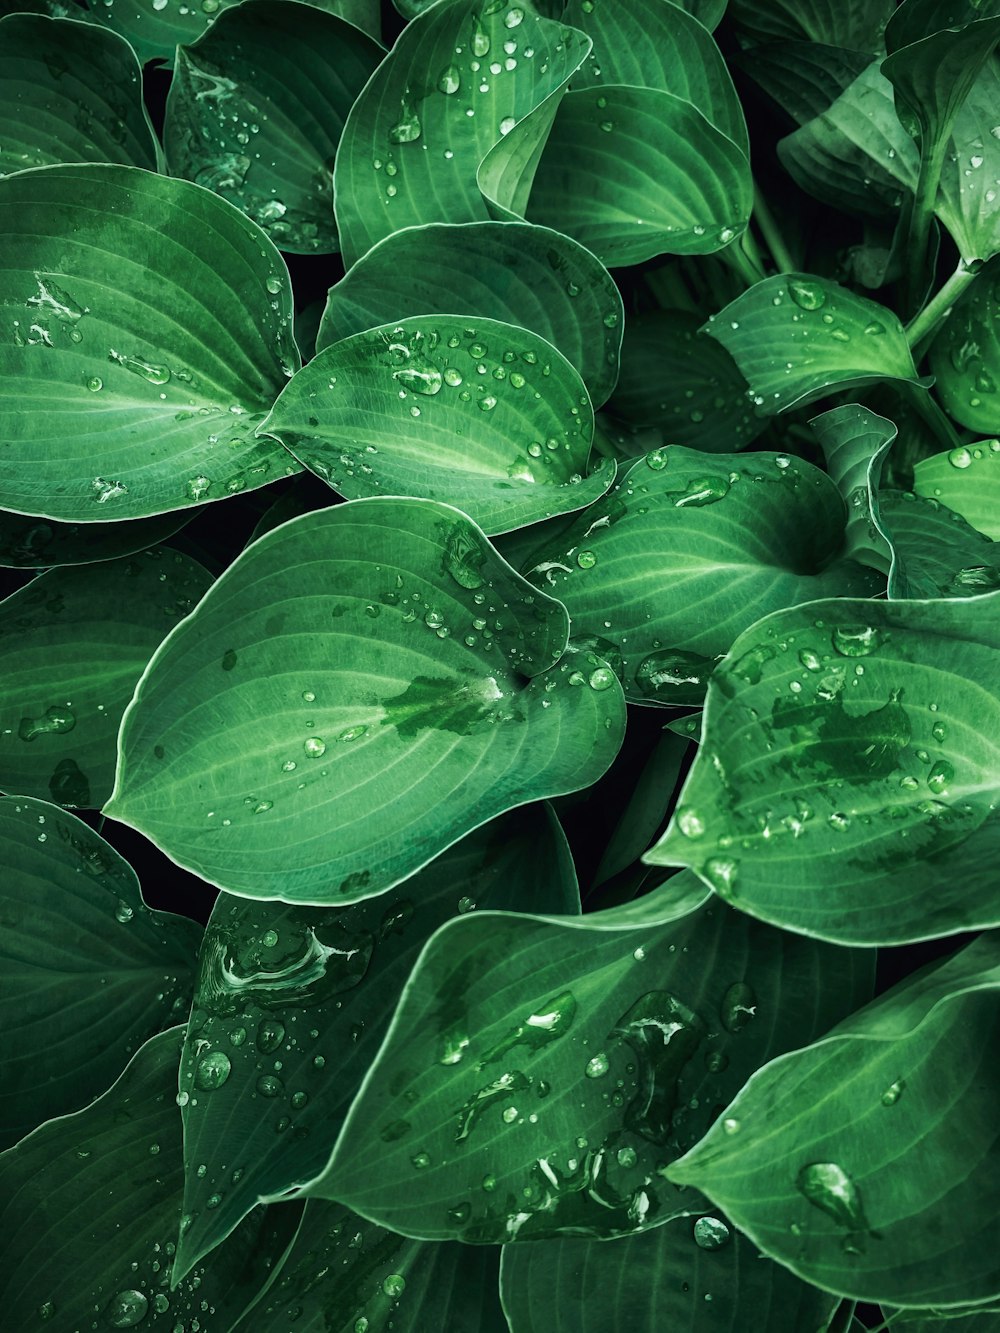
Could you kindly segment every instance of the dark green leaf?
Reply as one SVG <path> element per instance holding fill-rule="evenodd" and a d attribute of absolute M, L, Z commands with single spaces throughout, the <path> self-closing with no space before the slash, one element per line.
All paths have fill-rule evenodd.
<path fill-rule="evenodd" d="M 251 0 L 227 9 L 192 46 L 179 48 L 165 114 L 164 143 L 170 173 L 203 184 L 234 204 L 261 226 L 278 248 L 295 253 L 328 253 L 338 248 L 333 209 L 333 164 L 342 129 L 350 108 L 385 52 L 374 40 L 341 18 L 289 0 Z"/>
<path fill-rule="evenodd" d="M 359 333 L 324 348 L 287 386 L 260 430 L 277 437 L 296 458 L 348 500 L 377 494 L 417 496 L 456 505 L 488 533 L 503 532 L 586 506 L 604 494 L 616 475 L 614 463 L 598 455 L 592 470 L 593 410 L 583 382 L 571 364 L 551 345 L 533 333 L 488 319 L 425 315 Z"/>
<path fill-rule="evenodd" d="M 880 496 L 880 523 L 888 535 L 893 554 L 893 566 L 889 580 L 889 597 L 969 597 L 1000 588 L 1000 546 L 970 525 L 957 513 L 935 500 L 907 492 L 883 491 Z"/>
<path fill-rule="evenodd" d="M 691 864 L 725 901 L 785 928 L 851 944 L 897 944 L 1000 923 L 1000 897 L 995 870 L 1000 825 L 996 818 L 1000 704 L 986 687 L 1000 664 L 1000 593 L 966 600 L 889 602 L 830 600 L 775 613 L 743 634 L 710 682 L 703 740 L 669 828 L 645 859 L 650 864 Z"/>
<path fill-rule="evenodd" d="M 170 1288 L 170 1259 L 181 1218 L 182 1149 L 179 1114 L 173 1098 L 181 1030 L 175 1027 L 145 1042 L 113 1087 L 84 1110 L 45 1124 L 0 1157 L 0 1300 L 11 1329 L 91 1327 L 97 1315 L 103 1328 L 131 1327 L 146 1321 L 191 1327 L 212 1310 L 213 1327 L 230 1328 L 271 1277 L 294 1238 L 301 1208 L 295 1204 L 255 1212 L 220 1250 L 209 1269 L 199 1268 L 176 1288 Z"/>
<path fill-rule="evenodd" d="M 717 1109 L 766 1057 L 825 1030 L 865 993 L 871 965 L 855 952 L 831 949 L 762 927 L 716 904 L 667 925 L 625 932 L 597 930 L 585 916 L 576 924 L 509 914 L 474 915 L 443 925 L 424 950 L 403 995 L 389 1034 L 345 1123 L 330 1166 L 308 1192 L 337 1200 L 405 1235 L 486 1243 L 569 1234 L 604 1238 L 644 1230 L 699 1205 L 663 1182 L 658 1169 L 701 1136 Z"/>
<path fill-rule="evenodd" d="M 317 339 L 317 350 L 374 326 L 418 314 L 437 313 L 491 318 L 532 331 L 552 344 L 580 371 L 595 406 L 601 406 L 614 387 L 622 336 L 623 310 L 621 297 L 608 271 L 583 247 L 557 231 L 524 223 L 483 222 L 458 225 L 434 224 L 398 232 L 375 245 L 330 292 Z"/>
<path fill-rule="evenodd" d="M 583 788 L 604 772 L 620 745 L 625 707 L 614 674 L 589 651 L 563 655 L 569 620 L 561 604 L 538 594 L 492 551 L 479 529 L 457 510 L 429 501 L 376 498 L 308 514 L 268 533 L 243 553 L 156 653 L 123 720 L 117 786 L 106 811 L 155 839 L 177 861 L 210 881 L 244 896 L 338 906 L 386 891 L 487 819 L 530 800 Z"/>
<path fill-rule="evenodd" d="M 768 416 L 822 397 L 833 387 L 843 390 L 878 379 L 898 379 L 917 382 L 917 374 L 900 321 L 892 311 L 827 280 L 807 274 L 777 274 L 754 285 L 707 322 L 705 329 L 730 352 L 751 387 L 756 405 Z"/>
<path fill-rule="evenodd" d="M 92 564 L 140 552 L 172 536 L 199 511 L 189 510 L 116 523 L 59 523 L 0 511 L 0 567 L 23 569 L 46 569 L 54 566 Z"/>
<path fill-rule="evenodd" d="M 182 508 L 262 485 L 297 467 L 275 443 L 255 440 L 252 432 L 299 361 L 290 333 L 291 293 L 285 265 L 263 233 L 222 200 L 195 185 L 116 165 L 65 165 L 25 171 L 0 180 L 0 234 L 5 254 L 0 290 L 13 333 L 0 352 L 0 426 L 5 446 L 0 472 L 0 503 L 8 510 L 74 522 L 139 517 Z"/>
<path fill-rule="evenodd" d="M 681 737 L 665 727 L 652 752 L 641 770 L 623 814 L 608 842 L 594 877 L 594 885 L 600 885 L 626 869 L 639 858 L 655 836 L 662 823 L 688 751 L 688 737 Z"/>
<path fill-rule="evenodd" d="M 1000 1264 L 996 1247 L 979 1243 L 1000 1205 L 1000 1163 L 995 1125 L 998 1066 L 990 1054 L 999 1034 L 997 940 L 987 936 L 935 969 L 918 973 L 842 1024 L 825 1040 L 772 1062 L 758 1073 L 688 1156 L 666 1168 L 670 1179 L 703 1190 L 765 1252 L 811 1282 L 858 1299 L 914 1305 L 943 1304 L 996 1297 L 1000 1290 Z"/>
<path fill-rule="evenodd" d="M 755 41 L 765 38 L 802 40 L 855 50 L 873 51 L 879 48 L 886 23 L 893 11 L 894 0 L 730 0 L 729 15 L 746 38 Z"/>
<path fill-rule="evenodd" d="M 185 918 L 148 909 L 133 870 L 104 840 L 73 816 L 45 802 L 21 798 L 0 798 L 0 859 L 5 871 L 0 897 L 4 927 L 0 941 L 4 978 L 0 1008 L 4 1077 L 0 1098 L 0 1146 L 7 1147 L 44 1121 L 76 1110 L 107 1089 L 145 1038 L 188 1014 L 201 928 Z"/>
<path fill-rule="evenodd" d="M 976 529 L 995 541 L 1000 540 L 1000 440 L 993 439 L 955 448 L 919 462 L 914 469 L 914 489 L 920 495 L 937 500 L 959 514 Z"/>
<path fill-rule="evenodd" d="M 970 429 L 985 434 L 1000 434 L 1000 260 L 1000 255 L 988 264 L 959 298 L 930 348 L 930 363 L 943 404 L 954 419 Z"/>
<path fill-rule="evenodd" d="M 0 603 L 0 790 L 47 799 L 67 806 L 100 807 L 112 791 L 117 754 L 116 740 L 121 717 L 144 668 L 169 630 L 192 610 L 212 582 L 206 571 L 188 556 L 157 547 L 134 557 L 91 566 L 52 568 Z"/>
<path fill-rule="evenodd" d="M 944 157 L 936 208 L 938 215 L 953 237 L 965 264 L 972 267 L 1000 252 L 1000 210 L 997 206 L 997 187 L 1000 180 L 1000 138 L 992 132 L 997 126 L 997 108 L 1000 103 L 1000 76 L 994 59 L 982 68 L 956 119 L 949 148 Z M 1000 17 L 995 25 L 1000 29 Z"/>
<path fill-rule="evenodd" d="M 870 62 L 870 56 L 860 52 L 804 40 L 784 39 L 755 46 L 736 59 L 738 65 L 776 102 L 801 125 L 822 114 L 863 71 Z"/>
<path fill-rule="evenodd" d="M 894 423 L 857 404 L 850 404 L 827 411 L 809 422 L 822 450 L 828 473 L 836 484 L 847 507 L 844 554 L 888 575 L 892 554 L 889 543 L 880 525 L 879 490 L 883 462 L 898 434 Z"/>
<path fill-rule="evenodd" d="M 388 1027 L 406 979 L 425 941 L 446 919 L 480 907 L 579 914 L 580 900 L 569 848 L 551 809 L 538 803 L 501 817 L 464 838 L 392 895 L 343 910 L 294 907 L 220 897 L 206 931 L 192 1017 L 181 1063 L 180 1082 L 188 1163 L 183 1211 L 192 1221 L 179 1246 L 174 1273 L 186 1273 L 264 1197 L 282 1195 L 319 1174 L 325 1166 L 347 1110 Z"/>
<path fill-rule="evenodd" d="M 113 33 L 64 19 L 17 13 L 5 17 L 0 25 L 0 171 L 4 174 L 53 163 L 107 161 L 157 170 L 157 148 L 142 101 L 141 70 L 129 45 Z"/>
<path fill-rule="evenodd" d="M 768 611 L 823 595 L 859 595 L 877 591 L 882 584 L 873 572 L 839 558 L 844 536 L 844 506 L 831 479 L 810 464 L 776 454 L 706 455 L 671 445 L 633 463 L 606 497 L 540 542 L 522 559 L 521 570 L 535 585 L 565 602 L 575 632 L 620 668 L 627 696 L 633 703 L 686 705 L 700 703 L 717 658 L 728 651 L 737 636 Z"/>

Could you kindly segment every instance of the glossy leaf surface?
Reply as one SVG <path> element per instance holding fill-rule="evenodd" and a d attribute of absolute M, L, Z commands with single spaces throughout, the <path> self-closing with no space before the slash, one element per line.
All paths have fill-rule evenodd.
<path fill-rule="evenodd" d="M 888 536 L 893 552 L 893 566 L 889 580 L 889 597 L 971 597 L 1000 588 L 1000 546 L 966 522 L 961 515 L 935 500 L 909 492 L 883 491 L 879 499 L 881 525 Z"/>
<path fill-rule="evenodd" d="M 880 525 L 879 492 L 883 464 L 897 436 L 894 423 L 857 404 L 848 404 L 828 411 L 811 420 L 809 424 L 821 448 L 828 473 L 836 484 L 847 507 L 847 523 L 845 533 L 845 553 L 881 572 L 889 572 L 892 555 L 886 536 Z"/>
<path fill-rule="evenodd" d="M 990 262 L 958 300 L 930 349 L 930 363 L 942 401 L 951 416 L 970 430 L 987 434 L 1000 434 L 1000 257 Z"/>
<path fill-rule="evenodd" d="M 982 441 L 935 455 L 918 463 L 914 470 L 914 488 L 918 494 L 938 501 L 960 514 L 975 528 L 995 541 L 1000 539 L 1000 439 Z"/>
<path fill-rule="evenodd" d="M 603 773 L 620 745 L 625 707 L 613 673 L 590 652 L 563 655 L 569 622 L 561 604 L 539 594 L 490 549 L 479 529 L 458 511 L 429 501 L 385 499 L 361 500 L 303 516 L 267 534 L 245 551 L 157 652 L 123 721 L 117 787 L 106 810 L 160 843 L 177 862 L 239 895 L 326 905 L 343 904 L 384 892 L 487 819 L 526 801 L 581 788 Z"/>
<path fill-rule="evenodd" d="M 764 37 L 802 39 L 857 50 L 875 50 L 880 42 L 886 23 L 893 11 L 893 0 L 845 0 L 784 0 L 730 0 L 729 11 L 732 18 L 754 41 Z"/>

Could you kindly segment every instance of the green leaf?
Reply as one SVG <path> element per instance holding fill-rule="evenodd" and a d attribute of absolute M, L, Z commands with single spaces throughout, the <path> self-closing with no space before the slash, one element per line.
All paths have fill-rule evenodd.
<path fill-rule="evenodd" d="M 198 1322 L 210 1308 L 213 1325 L 228 1329 L 257 1295 L 293 1240 L 301 1211 L 296 1204 L 255 1212 L 219 1251 L 211 1266 L 170 1289 L 170 1261 L 181 1213 L 182 1142 L 174 1089 L 181 1030 L 174 1027 L 143 1044 L 113 1087 L 81 1112 L 50 1121 L 0 1157 L 0 1302 L 12 1329 L 33 1329 L 49 1321 L 57 1329 L 89 1328 L 97 1315 L 104 1327 L 123 1328 L 168 1317 L 168 1324 Z"/>
<path fill-rule="evenodd" d="M 961 601 L 893 601 L 828 600 L 775 613 L 743 634 L 709 683 L 704 737 L 673 818 L 661 842 L 645 858 L 648 864 L 690 864 L 721 896 L 743 910 L 789 929 L 844 943 L 897 944 L 1000 923 L 1000 897 L 994 871 L 998 840 L 997 799 L 1000 704 L 982 685 L 995 677 L 1000 649 L 1000 593 Z"/>
<path fill-rule="evenodd" d="M 187 555 L 155 547 L 134 558 L 49 570 L 0 603 L 0 791 L 50 799 L 65 806 L 100 807 L 113 789 L 118 725 L 141 673 L 169 629 L 190 612 L 212 582 L 207 572 Z"/>
<path fill-rule="evenodd" d="M 285 265 L 262 232 L 216 196 L 192 184 L 117 165 L 66 165 L 21 172 L 0 180 L 0 230 L 5 256 L 0 291 L 14 334 L 0 350 L 0 428 L 6 445 L 0 470 L 0 504 L 13 511 L 73 522 L 133 518 L 179 509 L 264 484 L 297 467 L 274 442 L 253 440 L 253 432 L 299 359 L 290 335 L 291 293 Z"/>
<path fill-rule="evenodd" d="M 758 1072 L 696 1148 L 666 1169 L 670 1179 L 703 1190 L 766 1253 L 817 1286 L 861 1299 L 910 1305 L 947 1304 L 995 1297 L 1000 1290 L 1000 1268 L 996 1248 L 978 1243 L 1000 1200 L 1000 1172 L 995 1133 L 997 1069 L 989 1054 L 998 1032 L 1000 973 L 995 938 L 983 938 L 935 969 L 910 977 L 813 1046 L 780 1058 Z"/>
<path fill-rule="evenodd" d="M 189 510 L 116 523 L 59 523 L 0 511 L 0 567 L 19 569 L 47 569 L 55 566 L 90 564 L 137 553 L 171 537 L 185 525 L 199 510 Z"/>
<path fill-rule="evenodd" d="M 377 42 L 342 19 L 312 6 L 283 0 L 250 0 L 221 12 L 216 21 L 193 45 L 180 47 L 167 101 L 164 125 L 164 145 L 170 173 L 202 184 L 227 199 L 259 224 L 281 250 L 297 253 L 329 253 L 338 249 L 333 209 L 332 168 L 340 136 L 350 108 L 384 54 Z"/>
<path fill-rule="evenodd" d="M 880 522 L 888 535 L 893 554 L 893 566 L 889 580 L 889 597 L 971 597 L 1000 588 L 1000 547 L 965 521 L 959 514 L 935 500 L 907 492 L 883 491 L 880 497 Z"/>
<path fill-rule="evenodd" d="M 414 315 L 436 313 L 488 318 L 529 330 L 555 346 L 580 371 L 595 407 L 605 402 L 615 385 L 624 318 L 622 299 L 609 273 L 587 250 L 559 232 L 529 224 L 490 221 L 459 225 L 437 224 L 405 229 L 376 244 L 329 293 L 317 339 L 317 350 L 371 327 Z"/>
<path fill-rule="evenodd" d="M 790 117 L 801 125 L 822 114 L 867 67 L 871 57 L 861 52 L 804 40 L 782 39 L 755 46 L 736 58 L 736 62 Z"/>
<path fill-rule="evenodd" d="M 995 61 L 984 65 L 957 116 L 948 151 L 944 156 L 936 208 L 938 215 L 953 237 L 965 265 L 973 267 L 1000 252 L 1000 210 L 996 207 L 997 183 L 1000 178 L 1000 140 L 993 133 L 997 120 L 997 107 L 1000 102 L 1000 78 Z M 995 22 L 1000 30 L 1000 17 Z"/>
<path fill-rule="evenodd" d="M 781 1266 L 762 1259 L 751 1243 L 714 1216 L 680 1218 L 646 1233 L 619 1240 L 612 1251 L 597 1241 L 569 1237 L 532 1245 L 509 1245 L 502 1251 L 501 1294 L 512 1333 L 604 1333 L 613 1328 L 628 1328 L 631 1333 L 660 1333 L 665 1329 L 697 1329 L 698 1333 L 775 1333 L 776 1329 L 821 1330 L 838 1300 L 797 1279 Z M 607 1266 L 612 1253 L 621 1282 L 607 1281 Z M 581 1303 L 579 1292 L 589 1293 Z"/>
<path fill-rule="evenodd" d="M 879 48 L 886 23 L 893 11 L 895 0 L 766 0 L 730 0 L 729 15 L 746 39 L 755 41 L 765 38 L 803 40 L 856 50 L 873 51 Z"/>
<path fill-rule="evenodd" d="M 53 163 L 107 161 L 157 170 L 156 141 L 142 101 L 141 71 L 131 47 L 116 35 L 87 24 L 17 12 L 2 19 L 0 27 L 0 171 L 4 174 Z"/>
<path fill-rule="evenodd" d="M 602 885 L 631 866 L 649 845 L 662 824 L 688 752 L 688 737 L 680 737 L 665 727 L 638 776 L 622 815 L 608 841 L 594 876 L 594 885 Z"/>
<path fill-rule="evenodd" d="M 567 82 L 591 49 L 587 37 L 506 0 L 473 10 L 465 0 L 441 0 L 412 20 L 357 100 L 346 123 L 334 173 L 337 220 L 345 263 L 348 267 L 378 241 L 402 228 L 430 222 L 460 223 L 486 220 L 491 216 L 476 180 L 481 161 L 517 120 L 536 119 L 536 133 L 544 133 Z"/>
<path fill-rule="evenodd" d="M 987 265 L 959 298 L 930 348 L 930 367 L 936 379 L 936 388 L 949 415 L 971 430 L 985 434 L 1000 433 L 1000 262 L 999 255 Z"/>
<path fill-rule="evenodd" d="M 128 39 L 142 61 L 160 60 L 172 65 L 177 45 L 194 43 L 208 30 L 226 8 L 237 0 L 202 0 L 190 5 L 173 0 L 133 0 L 127 5 L 107 5 L 105 0 L 84 0 L 88 18 L 93 22 L 104 24 Z M 379 9 L 376 0 L 316 0 L 316 7 L 334 13 L 377 38 L 380 26 Z"/>
<path fill-rule="evenodd" d="M 668 925 L 625 932 L 596 930 L 585 916 L 577 924 L 509 914 L 477 914 L 443 925 L 426 947 L 407 985 L 384 1045 L 352 1107 L 326 1173 L 308 1187 L 311 1194 L 335 1199 L 402 1234 L 484 1244 L 568 1234 L 597 1237 L 631 1234 L 690 1211 L 698 1202 L 663 1183 L 657 1169 L 700 1137 L 716 1110 L 767 1056 L 824 1030 L 865 993 L 871 960 L 765 929 L 718 905 L 700 909 Z"/>
<path fill-rule="evenodd" d="M 716 661 L 752 623 L 770 611 L 821 595 L 859 595 L 877 591 L 881 584 L 876 574 L 839 557 L 844 537 L 844 506 L 831 480 L 812 465 L 777 454 L 706 455 L 678 446 L 667 446 L 633 463 L 606 497 L 538 543 L 521 564 L 522 573 L 538 587 L 565 602 L 575 632 L 620 668 L 627 699 L 640 704 L 699 704 Z"/>
<path fill-rule="evenodd" d="M 293 456 L 349 500 L 377 494 L 417 496 L 456 505 L 488 533 L 501 532 L 586 506 L 604 494 L 615 477 L 615 463 L 599 455 L 589 473 L 593 432 L 593 410 L 583 382 L 571 364 L 550 344 L 526 330 L 490 320 L 428 314 L 372 329 L 325 347 L 286 387 L 260 430 L 278 438 Z"/>
<path fill-rule="evenodd" d="M 843 390 L 876 380 L 893 378 L 917 383 L 917 374 L 902 326 L 893 312 L 834 283 L 808 274 L 776 275 L 752 286 L 706 323 L 705 330 L 728 350 L 750 385 L 755 402 L 765 415 L 773 415 L 825 395 L 833 387 Z"/>
<path fill-rule="evenodd" d="M 201 927 L 186 918 L 150 910 L 143 900 L 135 873 L 110 845 L 78 819 L 43 801 L 4 797 L 0 801 L 0 859 L 5 869 L 1 899 L 4 928 L 0 945 L 5 980 L 0 1008 L 5 1078 L 0 1094 L 0 1147 L 8 1147 L 43 1122 L 76 1110 L 109 1088 L 138 1046 L 147 1038 L 188 1013 Z"/>
<path fill-rule="evenodd" d="M 401 895 L 371 900 L 342 911 L 261 903 L 220 896 L 206 930 L 190 1027 L 181 1061 L 180 1079 L 187 1160 L 184 1213 L 192 1220 L 178 1247 L 174 1276 L 186 1273 L 263 1198 L 283 1196 L 323 1171 L 348 1108 L 385 1033 L 412 965 L 433 930 L 457 914 L 484 908 L 580 913 L 580 900 L 571 855 L 552 809 L 537 803 L 499 818 L 463 839 L 402 886 Z"/>
<path fill-rule="evenodd" d="M 995 541 L 1000 540 L 1000 440 L 993 439 L 955 448 L 918 462 L 914 470 L 914 489 L 918 495 L 937 500 L 959 514 L 973 527 Z"/>
<path fill-rule="evenodd" d="M 684 310 L 662 309 L 639 314 L 627 321 L 622 347 L 622 363 L 618 383 L 607 408 L 634 426 L 659 426 L 672 442 L 714 453 L 729 453 L 753 441 L 767 424 L 757 419 L 747 398 L 747 385 L 727 351 L 700 331 L 701 316 Z"/>
<path fill-rule="evenodd" d="M 883 463 L 897 436 L 896 424 L 857 404 L 849 404 L 827 411 L 809 422 L 822 451 L 827 471 L 839 490 L 847 507 L 844 554 L 884 573 L 889 572 L 893 551 L 882 527 L 879 506 L 879 488 Z"/>
<path fill-rule="evenodd" d="M 117 785 L 105 811 L 154 839 L 175 861 L 240 896 L 337 906 L 384 892 L 494 815 L 532 800 L 586 787 L 606 769 L 621 743 L 625 704 L 612 672 L 588 651 L 563 655 L 569 620 L 561 604 L 538 594 L 493 552 L 478 528 L 456 509 L 429 501 L 376 498 L 308 514 L 265 535 L 242 554 L 155 654 L 123 719 Z"/>
<path fill-rule="evenodd" d="M 499 1251 L 488 1247 L 471 1248 L 457 1244 L 424 1244 L 387 1231 L 336 1205 L 319 1199 L 307 1202 L 298 1235 L 272 1289 L 249 1310 L 237 1327 L 243 1333 L 287 1333 L 293 1326 L 297 1333 L 354 1333 L 391 1326 L 393 1333 L 424 1333 L 431 1327 L 454 1333 L 509 1333 L 498 1296 Z"/>

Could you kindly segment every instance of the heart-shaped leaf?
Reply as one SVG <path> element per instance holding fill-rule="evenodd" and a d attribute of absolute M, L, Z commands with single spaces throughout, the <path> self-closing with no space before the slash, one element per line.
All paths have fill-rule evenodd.
<path fill-rule="evenodd" d="M 0 1011 L 5 1076 L 0 1096 L 1 1146 L 7 1147 L 43 1122 L 76 1110 L 108 1089 L 139 1045 L 148 1037 L 188 1013 L 201 928 L 185 918 L 151 910 L 144 904 L 134 871 L 102 838 L 73 816 L 45 802 L 21 798 L 0 798 L 0 858 L 5 870 L 1 897 L 4 927 L 0 945 L 5 980 Z"/>
<path fill-rule="evenodd" d="M 892 379 L 917 382 L 917 374 L 903 329 L 895 313 L 833 282 L 805 274 L 780 274 L 757 283 L 709 320 L 704 329 L 728 350 L 751 387 L 756 405 L 768 416 L 817 399 L 833 388 L 846 389 L 875 380 Z"/>
<path fill-rule="evenodd" d="M 555 816 L 547 806 L 535 804 L 501 817 L 470 834 L 403 885 L 401 896 L 368 901 L 344 910 L 278 905 L 220 896 L 207 929 L 180 1076 L 187 1161 L 184 1212 L 191 1220 L 178 1246 L 174 1276 L 184 1274 L 223 1239 L 262 1197 L 283 1195 L 318 1175 L 325 1167 L 343 1119 L 390 1022 L 404 984 L 420 950 L 437 927 L 455 915 L 483 907 L 579 914 L 580 902 L 571 856 Z"/>
<path fill-rule="evenodd" d="M 21 172 L 0 180 L 0 236 L 5 256 L 0 291 L 13 331 L 0 352 L 0 427 L 5 445 L 0 471 L 0 503 L 8 510 L 74 522 L 139 517 L 178 509 L 264 484 L 297 467 L 274 442 L 253 440 L 253 430 L 299 361 L 290 333 L 291 295 L 287 269 L 263 233 L 229 205 L 200 187 L 118 165 L 64 165 Z"/>
<path fill-rule="evenodd" d="M 460 508 L 488 533 L 501 532 L 586 506 L 602 495 L 614 479 L 615 463 L 600 455 L 590 471 L 594 412 L 579 373 L 553 346 L 526 330 L 489 320 L 429 314 L 362 332 L 324 348 L 287 386 L 260 430 L 277 437 L 296 458 L 349 500 L 380 493 L 440 500 Z"/>
<path fill-rule="evenodd" d="M 190 557 L 158 547 L 135 557 L 93 565 L 50 569 L 0 604 L 0 790 L 47 799 L 63 805 L 98 808 L 112 792 L 117 754 L 116 741 L 120 720 L 141 673 L 170 628 L 190 612 L 212 582 L 207 572 Z"/>
<path fill-rule="evenodd" d="M 189 510 L 116 523 L 65 523 L 0 512 L 0 567 L 20 569 L 49 569 L 56 566 L 89 564 L 109 560 L 143 551 L 172 536 L 199 511 Z"/>
<path fill-rule="evenodd" d="M 434 313 L 484 317 L 529 330 L 555 346 L 580 372 L 595 407 L 605 402 L 615 385 L 623 323 L 622 299 L 608 271 L 587 250 L 560 232 L 520 222 L 437 224 L 403 229 L 375 245 L 329 293 L 317 338 L 317 350 L 372 327 L 414 315 Z"/>
<path fill-rule="evenodd" d="M 113 1087 L 82 1111 L 50 1121 L 0 1157 L 0 1300 L 12 1328 L 29 1329 L 48 1323 L 51 1328 L 72 1329 L 91 1325 L 96 1314 L 107 1328 L 124 1328 L 169 1317 L 169 1326 L 199 1322 L 209 1308 L 220 1327 L 230 1327 L 258 1294 L 293 1241 L 301 1212 L 298 1204 L 258 1211 L 228 1240 L 208 1269 L 199 1268 L 174 1289 L 170 1284 L 170 1260 L 181 1216 L 182 1142 L 174 1089 L 181 1030 L 175 1027 L 152 1038 L 141 1047 Z"/>
<path fill-rule="evenodd" d="M 489 818 L 531 800 L 588 786 L 606 769 L 621 743 L 625 705 L 613 673 L 590 652 L 563 654 L 569 619 L 561 604 L 539 594 L 494 553 L 478 528 L 456 509 L 429 501 L 375 498 L 308 514 L 273 531 L 248 547 L 155 654 L 123 719 L 116 789 L 105 810 L 151 837 L 176 860 L 211 882 L 245 896 L 330 906 L 344 904 L 384 892 Z"/>
<path fill-rule="evenodd" d="M 1000 432 L 1000 260 L 1000 255 L 987 265 L 959 298 L 931 346 L 930 363 L 943 404 L 954 419 L 971 430 L 987 434 Z"/>
<path fill-rule="evenodd" d="M 290 0 L 250 0 L 222 11 L 216 21 L 193 45 L 180 47 L 166 105 L 164 144 L 170 172 L 214 189 L 258 223 L 280 249 L 297 253 L 328 253 L 338 248 L 333 210 L 332 171 L 337 145 L 350 108 L 385 52 L 361 30 L 333 15 Z"/>
<path fill-rule="evenodd" d="M 96 27 L 41 15 L 16 13 L 3 18 L 0 27 L 0 170 L 4 174 L 54 163 L 107 161 L 157 170 L 157 152 L 155 139 L 142 100 L 141 71 L 131 47 L 115 34 Z"/>
<path fill-rule="evenodd" d="M 871 960 L 760 927 L 719 906 L 700 909 L 668 925 L 624 933 L 512 914 L 474 914 L 443 926 L 429 942 L 408 983 L 384 1044 L 348 1116 L 329 1167 L 307 1192 L 336 1199 L 403 1234 L 484 1244 L 568 1234 L 597 1237 L 633 1234 L 690 1211 L 699 1204 L 663 1182 L 658 1169 L 696 1140 L 727 1098 L 768 1055 L 808 1040 L 854 1006 L 869 984 Z M 802 986 L 823 1006 L 788 1004 Z"/>
<path fill-rule="evenodd" d="M 995 1131 L 997 1073 L 991 1054 L 1000 1026 L 1000 965 L 995 938 L 985 937 L 934 969 L 916 974 L 843 1023 L 824 1040 L 776 1060 L 758 1072 L 703 1139 L 685 1158 L 666 1167 L 669 1179 L 705 1191 L 761 1249 L 810 1282 L 859 1299 L 910 1305 L 942 1304 L 994 1297 L 1000 1292 L 1000 1265 L 996 1249 L 977 1243 L 1000 1203 L 1000 1170 Z M 942 1237 L 947 1238 L 947 1262 L 942 1262 Z"/>
<path fill-rule="evenodd" d="M 702 743 L 665 837 L 645 857 L 649 864 L 690 864 L 727 902 L 785 928 L 845 943 L 897 944 L 1000 923 L 1000 896 L 994 870 L 1000 833 L 996 812 L 999 779 L 1000 703 L 982 684 L 995 678 L 1000 657 L 1000 593 L 965 600 L 876 602 L 833 599 L 774 613 L 739 638 L 710 682 Z"/>
<path fill-rule="evenodd" d="M 567 524 L 557 525 L 522 560 L 521 571 L 538 587 L 561 599 L 569 611 L 576 636 L 586 635 L 594 649 L 618 667 L 630 702 L 678 705 L 700 703 L 715 662 L 751 624 L 769 611 L 822 595 L 866 595 L 883 586 L 877 575 L 852 561 L 838 559 L 844 538 L 844 506 L 832 481 L 812 465 L 778 454 L 706 455 L 676 445 L 654 451 L 631 466 L 608 495 Z"/>
<path fill-rule="evenodd" d="M 1000 540 L 1000 440 L 994 439 L 955 448 L 923 460 L 914 468 L 914 489 L 919 495 L 937 500 L 959 514 L 976 529 L 995 541 Z"/>

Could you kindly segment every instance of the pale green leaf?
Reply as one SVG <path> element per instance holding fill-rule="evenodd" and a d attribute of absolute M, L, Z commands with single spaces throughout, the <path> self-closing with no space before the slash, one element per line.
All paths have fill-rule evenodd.
<path fill-rule="evenodd" d="M 966 522 L 961 515 L 936 500 L 909 492 L 883 491 L 879 498 L 880 524 L 887 535 L 893 552 L 893 564 L 888 585 L 889 597 L 970 597 L 1000 588 L 1000 546 Z"/>
<path fill-rule="evenodd" d="M 939 501 L 962 516 L 971 526 L 995 541 L 1000 540 L 1000 439 L 981 441 L 937 454 L 918 463 L 914 470 L 914 490 L 920 495 Z"/>

